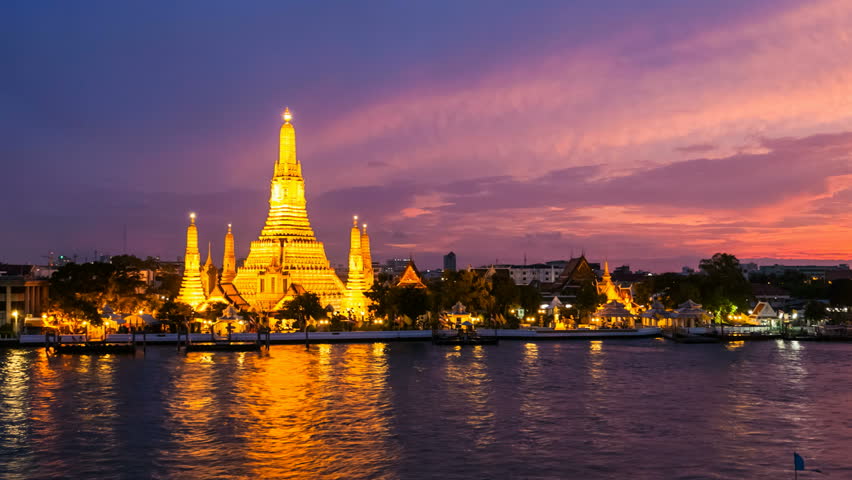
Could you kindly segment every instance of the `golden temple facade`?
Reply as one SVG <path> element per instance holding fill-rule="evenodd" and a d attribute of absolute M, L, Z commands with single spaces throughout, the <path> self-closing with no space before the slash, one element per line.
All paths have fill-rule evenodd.
<path fill-rule="evenodd" d="M 249 254 L 243 265 L 239 268 L 233 282 L 240 294 L 251 307 L 262 310 L 276 310 L 297 291 L 305 291 L 317 294 L 322 304 L 342 309 L 346 296 L 346 287 L 335 273 L 327 259 L 323 243 L 317 240 L 310 224 L 306 210 L 305 187 L 301 165 L 296 156 L 295 130 L 291 122 L 292 117 L 288 108 L 284 113 L 279 135 L 279 153 L 271 181 L 268 216 L 257 240 L 251 242 Z"/>

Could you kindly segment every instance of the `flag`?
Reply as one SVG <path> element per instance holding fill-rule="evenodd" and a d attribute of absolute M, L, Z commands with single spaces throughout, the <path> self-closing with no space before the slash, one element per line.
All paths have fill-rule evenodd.
<path fill-rule="evenodd" d="M 804 459 L 798 453 L 794 452 L 794 470 L 797 471 L 804 471 L 805 469 Z"/>
<path fill-rule="evenodd" d="M 794 452 L 794 471 L 806 471 L 805 464 L 803 457 L 798 454 L 799 453 Z M 818 469 L 810 469 L 809 471 L 820 473 L 823 473 Z"/>

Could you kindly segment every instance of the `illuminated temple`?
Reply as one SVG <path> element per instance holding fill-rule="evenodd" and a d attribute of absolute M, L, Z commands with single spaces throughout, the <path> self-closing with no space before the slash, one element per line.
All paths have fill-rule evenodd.
<path fill-rule="evenodd" d="M 257 240 L 251 242 L 248 256 L 241 267 L 236 268 L 234 257 L 234 239 L 229 225 L 225 240 L 225 252 L 222 271 L 218 283 L 209 251 L 207 263 L 201 267 L 197 244 L 197 230 L 193 220 L 187 235 L 187 253 L 184 276 L 179 300 L 196 307 L 207 302 L 226 300 L 237 306 L 262 311 L 273 311 L 283 309 L 283 304 L 302 292 L 309 292 L 318 295 L 323 306 L 330 306 L 337 310 L 366 310 L 368 302 L 363 293 L 373 285 L 373 270 L 371 264 L 370 244 L 365 225 L 359 230 L 356 216 L 350 234 L 349 274 L 346 285 L 341 281 L 328 261 L 323 244 L 316 239 L 307 214 L 302 166 L 296 155 L 295 130 L 291 122 L 292 117 L 288 108 L 284 113 L 279 135 L 279 154 L 274 166 L 270 189 L 269 209 L 266 221 Z M 191 253 L 190 240 L 194 245 Z"/>
<path fill-rule="evenodd" d="M 195 222 L 196 217 L 194 213 L 190 215 L 190 224 L 187 228 L 184 272 L 178 297 L 175 299 L 179 302 L 187 304 L 195 308 L 205 302 L 206 298 L 203 286 L 202 280 L 200 260 L 200 254 L 198 248 L 198 231 Z"/>
<path fill-rule="evenodd" d="M 597 294 L 606 296 L 606 300 L 607 304 L 613 302 L 619 302 L 632 314 L 638 313 L 637 306 L 634 302 L 631 288 L 621 286 L 613 282 L 609 269 L 608 261 L 604 261 L 604 267 L 601 281 L 597 282 Z"/>

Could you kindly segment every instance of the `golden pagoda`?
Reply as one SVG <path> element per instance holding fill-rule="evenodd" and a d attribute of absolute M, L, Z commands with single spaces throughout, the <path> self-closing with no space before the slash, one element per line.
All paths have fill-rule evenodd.
<path fill-rule="evenodd" d="M 236 275 L 236 266 L 234 242 L 234 237 L 231 228 L 231 224 L 228 224 L 228 229 L 225 236 L 224 245 L 223 264 L 221 276 L 221 283 L 232 283 Z"/>
<path fill-rule="evenodd" d="M 346 286 L 346 297 L 343 305 L 344 309 L 360 312 L 366 311 L 366 307 L 368 302 L 363 293 L 367 290 L 365 278 L 365 269 L 362 245 L 362 234 L 357 225 L 358 218 L 356 215 L 353 219 L 353 224 L 350 233 L 350 242 L 349 265 L 348 276 Z"/>
<path fill-rule="evenodd" d="M 205 297 L 209 297 L 211 293 L 216 287 L 218 284 L 218 270 L 213 263 L 212 258 L 212 242 L 208 242 L 208 253 L 205 264 L 201 268 L 201 277 L 202 285 Z"/>
<path fill-rule="evenodd" d="M 239 269 L 233 282 L 242 297 L 255 309 L 268 310 L 279 309 L 288 293 L 301 289 L 318 295 L 323 305 L 331 305 L 338 310 L 343 306 L 346 288 L 328 263 L 323 244 L 316 239 L 307 215 L 304 182 L 301 165 L 296 156 L 295 132 L 290 111 L 286 108 L 279 136 L 279 153 L 271 181 L 268 218 L 257 239 L 251 243 L 248 257 Z"/>
<path fill-rule="evenodd" d="M 366 222 L 363 226 L 363 231 L 360 240 L 364 271 L 364 277 L 365 285 L 364 290 L 366 291 L 371 289 L 374 283 L 375 274 L 373 269 L 370 248 L 370 241 L 367 232 L 367 225 Z"/>
<path fill-rule="evenodd" d="M 198 248 L 198 232 L 195 222 L 196 215 L 191 212 L 190 217 L 191 223 L 187 228 L 185 258 L 184 259 L 184 271 L 180 289 L 176 301 L 187 304 L 195 308 L 202 304 L 205 300 L 205 294 L 202 283 L 200 261 L 200 254 Z"/>

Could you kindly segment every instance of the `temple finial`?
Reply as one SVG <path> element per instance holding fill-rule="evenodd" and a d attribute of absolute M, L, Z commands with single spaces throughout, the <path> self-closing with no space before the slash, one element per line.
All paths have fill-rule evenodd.
<path fill-rule="evenodd" d="M 292 115 L 289 109 L 289 107 L 285 107 L 285 111 L 282 115 L 282 117 L 285 123 L 289 123 L 292 119 Z"/>
<path fill-rule="evenodd" d="M 367 230 L 367 225 L 365 222 L 362 226 L 363 230 L 363 233 L 366 234 Z"/>
<path fill-rule="evenodd" d="M 233 233 L 232 232 L 232 224 L 228 223 L 230 224 L 227 224 L 228 229 L 227 232 L 229 234 Z"/>
<path fill-rule="evenodd" d="M 191 222 L 191 224 L 193 224 L 195 223 L 196 215 L 194 212 L 191 212 L 189 215 Z"/>
<path fill-rule="evenodd" d="M 353 217 L 353 227 L 357 228 L 358 217 L 359 216 L 355 215 Z"/>

